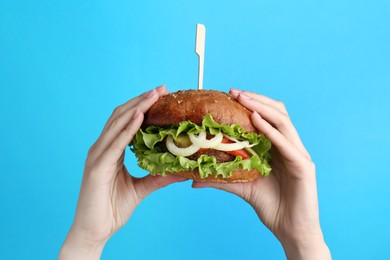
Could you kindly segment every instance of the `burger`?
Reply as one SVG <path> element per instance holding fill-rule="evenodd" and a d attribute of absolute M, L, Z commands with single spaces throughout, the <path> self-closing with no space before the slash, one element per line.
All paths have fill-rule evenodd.
<path fill-rule="evenodd" d="M 137 132 L 130 145 L 138 160 L 138 165 L 152 174 L 165 176 L 168 174 L 181 176 L 198 181 L 231 183 L 252 181 L 261 175 L 265 176 L 269 174 L 271 170 L 269 163 L 270 157 L 269 151 L 271 147 L 270 141 L 254 127 L 251 121 L 251 112 L 237 101 L 232 95 L 222 92 L 211 90 L 184 90 L 162 96 L 146 113 L 141 129 Z"/>

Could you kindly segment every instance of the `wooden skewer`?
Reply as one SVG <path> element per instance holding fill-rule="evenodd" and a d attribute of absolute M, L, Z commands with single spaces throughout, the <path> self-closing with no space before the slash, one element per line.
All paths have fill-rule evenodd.
<path fill-rule="evenodd" d="M 201 90 L 203 87 L 203 82 L 204 66 L 204 62 L 205 42 L 205 36 L 206 30 L 204 25 L 202 24 L 197 24 L 196 31 L 196 46 L 195 51 L 199 58 L 198 75 L 198 90 Z"/>

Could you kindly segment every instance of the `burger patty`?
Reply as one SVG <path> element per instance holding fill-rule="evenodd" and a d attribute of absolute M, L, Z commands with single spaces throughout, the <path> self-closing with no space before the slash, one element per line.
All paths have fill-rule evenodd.
<path fill-rule="evenodd" d="M 217 162 L 219 163 L 233 161 L 235 158 L 235 156 L 222 151 L 217 150 L 213 149 L 209 149 L 199 152 L 199 151 L 192 155 L 187 157 L 188 159 L 193 160 L 197 160 L 200 156 L 204 154 L 209 156 L 213 156 L 215 157 Z"/>

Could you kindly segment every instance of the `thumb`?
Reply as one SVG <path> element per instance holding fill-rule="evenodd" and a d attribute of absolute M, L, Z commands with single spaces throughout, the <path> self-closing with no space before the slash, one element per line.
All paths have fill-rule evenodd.
<path fill-rule="evenodd" d="M 226 191 L 237 195 L 243 198 L 245 197 L 248 191 L 247 183 L 215 183 L 205 182 L 193 181 L 192 186 L 194 188 L 214 188 Z"/>
<path fill-rule="evenodd" d="M 186 181 L 187 179 L 186 178 L 172 175 L 168 175 L 164 177 L 159 175 L 154 176 L 150 175 L 147 175 L 147 176 L 140 178 L 134 180 L 134 189 L 135 189 L 140 200 L 144 199 L 147 196 L 153 192 L 159 189 L 169 185 L 173 183 Z"/>

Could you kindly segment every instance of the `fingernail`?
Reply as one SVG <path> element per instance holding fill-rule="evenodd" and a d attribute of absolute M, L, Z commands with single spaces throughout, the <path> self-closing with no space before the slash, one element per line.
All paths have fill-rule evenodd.
<path fill-rule="evenodd" d="M 246 100 L 252 99 L 250 97 L 242 93 L 241 93 L 238 95 L 244 99 L 248 99 Z"/>
<path fill-rule="evenodd" d="M 241 90 L 234 88 L 230 88 L 230 92 L 232 92 L 234 94 L 238 94 L 242 92 Z"/>
<path fill-rule="evenodd" d="M 160 92 L 165 91 L 166 87 L 166 85 L 164 84 L 161 85 L 156 88 L 157 93 L 158 92 Z"/>

